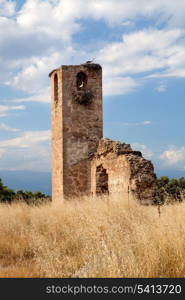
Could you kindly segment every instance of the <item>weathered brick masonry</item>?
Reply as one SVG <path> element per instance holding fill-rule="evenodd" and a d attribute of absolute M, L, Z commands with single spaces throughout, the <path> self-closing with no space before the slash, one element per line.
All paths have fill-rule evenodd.
<path fill-rule="evenodd" d="M 96 64 L 86 64 L 71 66 L 62 66 L 50 73 L 51 81 L 51 106 L 52 128 L 52 197 L 53 201 L 61 201 L 66 198 L 70 199 L 74 196 L 79 196 L 85 194 L 120 193 L 124 196 L 130 192 L 137 199 L 144 203 L 153 201 L 152 194 L 155 187 L 155 176 L 153 166 L 150 161 L 144 159 L 140 152 L 131 150 L 130 145 L 112 141 L 108 139 L 103 139 L 102 104 L 102 69 L 100 65 Z"/>

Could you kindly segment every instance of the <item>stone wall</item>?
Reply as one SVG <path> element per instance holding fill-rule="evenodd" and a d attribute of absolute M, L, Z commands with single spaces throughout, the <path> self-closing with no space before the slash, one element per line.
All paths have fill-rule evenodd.
<path fill-rule="evenodd" d="M 62 110 L 62 84 L 60 84 L 62 81 L 62 72 L 59 70 L 55 70 L 51 75 L 51 123 L 52 121 L 51 128 L 52 126 L 51 135 L 51 144 L 52 152 L 51 150 L 52 166 L 52 199 L 55 201 L 61 201 L 61 195 L 63 195 L 63 133 Z M 55 75 L 57 75 L 58 83 L 58 92 L 57 90 L 58 98 L 56 102 L 56 96 L 55 79 L 54 81 Z"/>
<path fill-rule="evenodd" d="M 101 169 L 106 171 L 108 179 L 108 194 L 119 193 L 123 199 L 128 199 L 128 192 L 131 197 L 138 200 L 142 203 L 146 204 L 153 203 L 153 193 L 155 189 L 156 177 L 154 171 L 153 166 L 151 162 L 143 158 L 141 152 L 137 151 L 133 151 L 130 145 L 128 144 L 117 142 L 107 139 L 101 139 L 98 146 L 97 151 L 91 158 L 91 192 L 95 195 L 100 194 L 101 182 L 97 182 L 97 172 Z M 107 185 L 106 181 L 104 184 Z"/>
<path fill-rule="evenodd" d="M 100 65 L 96 64 L 84 64 L 75 66 L 64 66 L 50 73 L 51 80 L 52 116 L 52 170 L 53 199 L 61 199 L 85 193 L 90 192 L 90 185 L 91 181 L 90 176 L 90 163 L 88 160 L 89 155 L 96 151 L 99 139 L 101 139 L 103 130 L 102 117 L 102 69 Z M 58 93 L 56 91 L 56 82 L 55 77 L 57 73 L 58 79 Z M 58 100 L 56 102 L 56 94 L 58 94 Z"/>

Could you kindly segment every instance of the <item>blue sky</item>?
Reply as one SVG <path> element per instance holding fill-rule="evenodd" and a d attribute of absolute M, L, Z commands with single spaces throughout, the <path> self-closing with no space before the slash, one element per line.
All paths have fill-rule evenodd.
<path fill-rule="evenodd" d="M 3 171 L 15 171 L 50 172 L 50 94 L 48 73 L 53 69 L 63 64 L 80 64 L 92 58 L 103 66 L 104 120 L 104 136 L 126 142 L 131 144 L 135 150 L 141 150 L 146 158 L 152 160 L 158 173 L 161 169 L 164 174 L 170 172 L 185 172 L 185 44 L 185 1 L 177 0 L 70 0 L 27 0 L 16 1 L 0 0 L 0 133 L 0 176 Z"/>

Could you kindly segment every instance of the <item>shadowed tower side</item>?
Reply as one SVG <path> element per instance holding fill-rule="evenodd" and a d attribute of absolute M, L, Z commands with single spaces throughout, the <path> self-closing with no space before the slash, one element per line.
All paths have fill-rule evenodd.
<path fill-rule="evenodd" d="M 96 151 L 99 141 L 102 137 L 103 132 L 102 115 L 102 67 L 98 64 L 85 64 L 81 65 L 64 65 L 50 73 L 51 83 L 51 108 L 52 130 L 52 197 L 53 201 L 61 201 L 65 198 L 82 194 L 88 194 L 91 190 L 91 164 L 89 158 Z"/>

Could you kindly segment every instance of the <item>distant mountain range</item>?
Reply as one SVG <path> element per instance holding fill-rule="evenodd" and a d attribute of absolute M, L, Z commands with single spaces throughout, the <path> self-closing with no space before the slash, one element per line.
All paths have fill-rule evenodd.
<path fill-rule="evenodd" d="M 176 178 L 185 177 L 185 171 L 173 170 L 167 169 L 163 169 L 165 170 L 156 170 L 156 174 L 158 177 L 163 176 L 168 176 L 170 178 Z"/>
<path fill-rule="evenodd" d="M 34 191 L 32 192 L 40 191 L 48 195 L 51 195 L 51 173 L 49 172 L 41 172 L 21 171 L 7 171 L 1 170 L 0 173 L 0 177 L 5 185 L 14 190 L 25 190 Z"/>
<path fill-rule="evenodd" d="M 11 171 L 1 170 L 0 173 L 0 178 L 2 178 L 4 184 L 10 188 L 14 190 L 25 190 L 34 191 L 32 192 L 40 191 L 48 195 L 51 195 L 51 173 L 49 172 L 42 172 L 20 171 Z M 176 178 L 185 177 L 185 171 L 178 171 L 167 169 L 163 170 L 156 170 L 157 177 L 158 176 L 167 176 L 171 178 L 176 177 Z"/>

